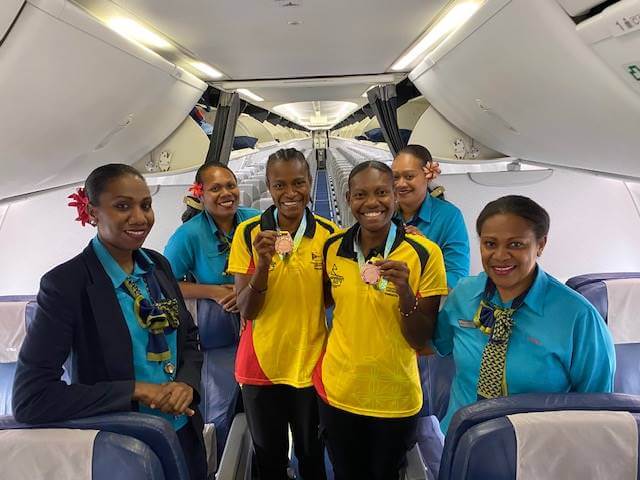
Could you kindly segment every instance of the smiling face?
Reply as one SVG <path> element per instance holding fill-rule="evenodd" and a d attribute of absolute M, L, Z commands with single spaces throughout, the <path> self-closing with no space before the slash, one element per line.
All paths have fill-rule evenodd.
<path fill-rule="evenodd" d="M 296 221 L 302 218 L 306 205 L 310 202 L 311 181 L 307 167 L 301 161 L 295 160 L 289 160 L 287 161 L 279 160 L 272 163 L 269 167 L 267 173 L 267 179 L 269 191 L 280 216 L 290 221 Z"/>
<path fill-rule="evenodd" d="M 487 218 L 482 225 L 480 233 L 480 248 L 483 267 L 488 276 L 495 284 L 503 301 L 511 300 L 527 290 L 533 281 L 537 257 L 541 255 L 546 243 L 546 235 L 538 240 L 531 224 L 525 219 L 515 214 L 507 213 L 505 214 L 496 214 Z"/>
<path fill-rule="evenodd" d="M 226 219 L 234 216 L 237 210 L 239 202 L 239 189 L 235 178 L 227 169 L 219 167 L 210 167 L 203 171 L 201 175 L 203 190 L 202 202 L 207 212 L 215 219 Z"/>
<path fill-rule="evenodd" d="M 391 175 L 375 168 L 366 168 L 352 177 L 346 197 L 348 203 L 354 216 L 362 228 L 370 232 L 376 232 L 388 228 L 395 211 L 396 196 Z"/>
<path fill-rule="evenodd" d="M 114 258 L 118 259 L 141 247 L 149 233 L 154 223 L 154 216 L 150 191 L 144 179 L 130 174 L 125 174 L 110 180 L 98 198 L 98 205 L 89 204 L 89 214 L 97 226 L 99 238 Z"/>
<path fill-rule="evenodd" d="M 428 182 L 421 160 L 409 153 L 400 153 L 393 161 L 392 165 L 395 187 L 397 192 L 399 205 L 402 211 L 414 212 L 418 209 L 424 200 L 428 189 Z"/>

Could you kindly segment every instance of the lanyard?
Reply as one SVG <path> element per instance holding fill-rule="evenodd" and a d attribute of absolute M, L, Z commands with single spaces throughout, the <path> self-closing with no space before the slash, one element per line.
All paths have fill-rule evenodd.
<path fill-rule="evenodd" d="M 383 255 L 383 259 L 386 259 L 390 253 L 395 239 L 396 238 L 397 228 L 394 222 L 391 223 L 387 236 Z M 367 262 L 359 244 L 360 229 L 358 230 L 358 234 L 354 240 L 354 249 L 356 253 L 358 263 L 361 273 Z M 380 279 L 376 285 L 376 288 L 381 291 L 385 291 L 389 281 L 380 277 Z"/>
<path fill-rule="evenodd" d="M 299 226 L 295 233 L 293 240 L 293 247 L 290 255 L 279 255 L 282 261 L 287 258 L 297 250 L 301 242 L 307 227 L 306 210 L 304 212 Z M 274 218 L 276 226 L 278 232 L 282 231 L 281 230 L 278 224 L 278 210 L 277 207 L 274 211 Z"/>

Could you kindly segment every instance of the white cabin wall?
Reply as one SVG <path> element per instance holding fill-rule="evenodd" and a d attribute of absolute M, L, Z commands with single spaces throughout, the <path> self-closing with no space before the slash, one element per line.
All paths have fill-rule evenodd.
<path fill-rule="evenodd" d="M 73 257 L 82 251 L 97 231 L 91 226 L 82 227 L 79 222 L 74 221 L 76 210 L 66 205 L 71 201 L 66 197 L 75 191 L 77 185 L 31 196 L 9 203 L 0 204 L 0 263 L 2 270 L 0 277 L 0 295 L 36 294 L 38 290 L 40 277 L 55 266 Z M 182 200 L 194 179 L 195 168 L 182 174 L 161 175 L 157 174 L 147 177 L 153 199 L 153 207 L 155 215 L 155 224 L 144 246 L 162 252 L 170 236 L 181 223 L 181 216 L 185 208 Z M 253 151 L 248 155 L 236 157 L 230 161 L 230 167 L 237 171 L 245 164 L 264 163 L 269 154 L 282 147 L 291 147 L 306 151 L 311 148 L 311 139 L 303 139 L 272 146 L 261 151 Z"/>
<path fill-rule="evenodd" d="M 79 222 L 75 222 L 75 209 L 67 206 L 67 196 L 76 190 L 69 188 L 38 195 L 24 200 L 14 202 L 8 205 L 4 220 L 0 229 L 0 263 L 2 270 L 0 277 L 0 295 L 36 294 L 38 290 L 40 277 L 48 270 L 80 253 L 96 233 L 96 229 L 89 225 L 82 227 Z M 162 252 L 169 237 L 181 222 L 180 217 L 184 209 L 181 199 L 185 195 L 186 186 L 161 186 L 153 196 L 153 204 L 156 220 L 145 246 Z M 156 187 L 151 187 L 153 192 Z"/>
<path fill-rule="evenodd" d="M 446 198 L 461 209 L 469 232 L 471 251 L 471 273 L 476 274 L 482 270 L 479 254 L 479 244 L 475 230 L 475 221 L 482 208 L 490 201 L 509 194 L 518 194 L 528 196 L 543 206 L 550 213 L 551 227 L 548 242 L 540 262 L 541 266 L 555 277 L 563 281 L 575 275 L 593 272 L 640 271 L 640 251 L 637 247 L 637 240 L 640 236 L 640 217 L 629 187 L 640 193 L 640 185 L 590 174 L 564 170 L 554 170 L 551 176 L 542 182 L 529 185 L 505 185 L 510 176 L 525 180 L 528 175 L 538 176 L 541 171 L 501 172 L 443 175 L 437 181 L 446 187 Z M 503 186 L 487 186 L 476 183 L 472 177 L 498 180 Z"/>

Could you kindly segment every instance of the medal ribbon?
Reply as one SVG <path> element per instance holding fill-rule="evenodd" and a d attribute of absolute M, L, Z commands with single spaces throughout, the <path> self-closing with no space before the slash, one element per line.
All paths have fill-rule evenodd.
<path fill-rule="evenodd" d="M 383 260 L 387 258 L 391 251 L 397 232 L 397 227 L 393 221 L 391 223 L 385 244 Z M 356 253 L 358 264 L 361 272 L 367 262 L 367 261 L 359 245 L 359 238 L 360 230 L 354 241 L 354 249 Z M 388 284 L 388 280 L 381 278 L 375 286 L 379 291 L 385 291 Z"/>
<path fill-rule="evenodd" d="M 293 240 L 293 248 L 291 254 L 293 254 L 298 248 L 301 242 L 307 227 L 306 210 L 304 211 L 300 224 L 294 235 Z M 274 218 L 276 226 L 278 232 L 282 231 L 281 230 L 278 223 L 278 210 L 277 207 L 274 211 Z M 279 255 L 282 261 L 285 259 L 286 255 Z"/>

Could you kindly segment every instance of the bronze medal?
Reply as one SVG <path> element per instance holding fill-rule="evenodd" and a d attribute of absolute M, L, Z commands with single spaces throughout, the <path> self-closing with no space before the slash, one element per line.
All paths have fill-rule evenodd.
<path fill-rule="evenodd" d="M 362 268 L 360 272 L 361 277 L 364 282 L 369 285 L 374 285 L 378 283 L 380 279 L 380 269 L 375 265 L 373 263 L 367 262 Z"/>
<path fill-rule="evenodd" d="M 275 243 L 275 249 L 278 254 L 282 256 L 289 255 L 293 250 L 293 241 L 291 236 L 289 232 L 285 231 L 281 231 L 277 233 L 277 237 Z"/>

